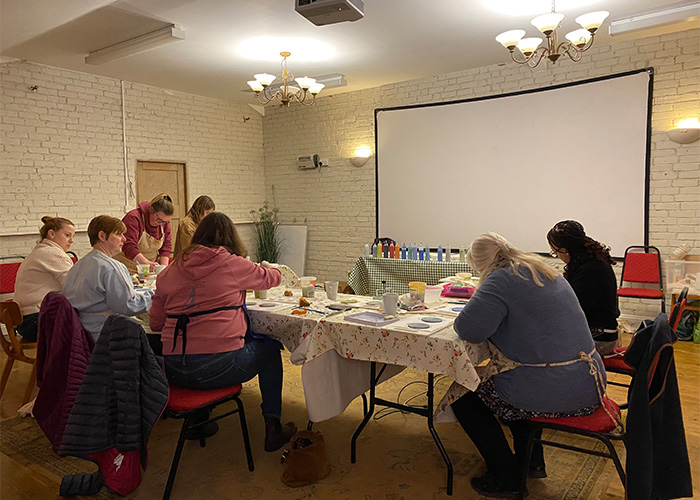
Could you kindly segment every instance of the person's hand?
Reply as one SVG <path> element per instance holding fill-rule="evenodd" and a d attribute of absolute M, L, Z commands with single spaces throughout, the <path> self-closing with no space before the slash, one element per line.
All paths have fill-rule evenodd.
<path fill-rule="evenodd" d="M 274 268 L 274 265 L 264 260 L 260 263 L 260 266 L 267 269 Z"/>

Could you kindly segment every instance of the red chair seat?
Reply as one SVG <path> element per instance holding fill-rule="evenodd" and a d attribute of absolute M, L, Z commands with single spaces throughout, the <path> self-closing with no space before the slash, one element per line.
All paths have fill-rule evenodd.
<path fill-rule="evenodd" d="M 663 294 L 661 290 L 656 289 L 634 288 L 620 288 L 617 292 L 618 296 L 648 298 L 659 299 L 663 298 Z"/>
<path fill-rule="evenodd" d="M 606 371 L 629 374 L 631 377 L 634 373 L 634 369 L 624 361 L 623 355 L 614 355 L 616 356 L 603 357 L 603 363 Z"/>
<path fill-rule="evenodd" d="M 560 425 L 596 432 L 608 432 L 614 430 L 617 423 L 613 421 L 605 410 L 602 404 L 596 411 L 591 414 L 586 416 L 574 417 L 548 418 L 532 418 L 531 421 Z M 614 416 L 620 413 L 618 405 L 611 399 L 605 398 L 604 403 L 610 413 Z"/>
<path fill-rule="evenodd" d="M 203 390 L 197 390 L 181 388 L 173 385 L 169 385 L 169 397 L 167 406 L 170 410 L 178 412 L 186 412 L 194 410 L 201 407 L 209 405 L 221 399 L 239 394 L 243 388 L 241 384 L 219 389 Z"/>

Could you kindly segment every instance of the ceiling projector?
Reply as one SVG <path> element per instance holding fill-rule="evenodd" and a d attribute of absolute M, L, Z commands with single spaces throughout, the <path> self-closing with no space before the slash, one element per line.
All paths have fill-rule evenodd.
<path fill-rule="evenodd" d="M 356 21 L 364 17 L 364 4 L 363 0 L 295 0 L 295 10 L 314 24 L 319 26 L 349 21 Z"/>

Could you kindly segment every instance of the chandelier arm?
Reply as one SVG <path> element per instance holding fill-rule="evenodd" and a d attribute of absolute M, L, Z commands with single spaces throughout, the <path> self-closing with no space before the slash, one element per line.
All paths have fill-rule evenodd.
<path fill-rule="evenodd" d="M 557 52 L 562 55 L 567 55 L 572 61 L 576 62 L 580 61 L 582 57 L 582 53 L 590 47 L 590 45 L 587 47 L 579 48 L 575 45 L 567 41 L 568 42 L 562 42 L 557 49 Z"/>

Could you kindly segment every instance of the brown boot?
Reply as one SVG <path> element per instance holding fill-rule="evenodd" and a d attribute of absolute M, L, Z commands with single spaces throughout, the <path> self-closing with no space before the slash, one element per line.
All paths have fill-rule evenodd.
<path fill-rule="evenodd" d="M 283 446 L 290 441 L 291 437 L 296 433 L 297 429 L 296 425 L 294 423 L 290 422 L 282 426 L 282 425 L 279 419 L 271 417 L 264 417 L 265 421 L 265 439 L 264 450 L 267 452 L 273 452 L 278 450 Z"/>

